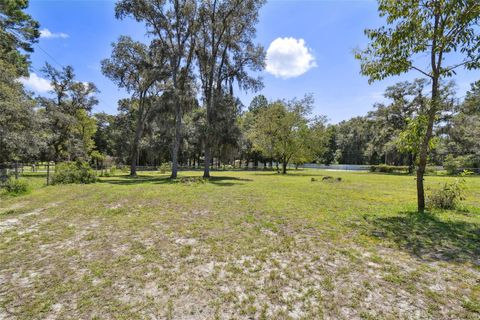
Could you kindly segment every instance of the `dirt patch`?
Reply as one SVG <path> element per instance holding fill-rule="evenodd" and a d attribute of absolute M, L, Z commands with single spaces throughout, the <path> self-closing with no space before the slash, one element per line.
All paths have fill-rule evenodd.
<path fill-rule="evenodd" d="M 1 221 L 0 222 L 0 234 L 21 224 L 23 219 L 33 216 L 35 216 L 41 213 L 44 209 L 43 208 L 39 208 L 29 212 L 25 213 L 17 216 L 16 218 L 12 218 Z M 23 231 L 21 232 L 29 232 L 28 229 Z"/>

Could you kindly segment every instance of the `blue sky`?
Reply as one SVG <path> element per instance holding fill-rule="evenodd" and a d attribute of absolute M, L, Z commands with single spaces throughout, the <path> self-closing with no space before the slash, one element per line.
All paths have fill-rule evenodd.
<path fill-rule="evenodd" d="M 260 92 L 270 99 L 301 97 L 307 93 L 313 93 L 316 102 L 313 113 L 326 115 L 334 123 L 368 113 L 374 103 L 383 100 L 382 94 L 385 88 L 401 80 L 412 80 L 420 75 L 412 72 L 401 77 L 396 77 L 369 85 L 367 79 L 359 74 L 359 63 L 353 58 L 353 49 L 364 47 L 368 42 L 362 31 L 368 27 L 376 27 L 382 24 L 382 20 L 378 18 L 376 1 L 362 0 L 303 1 L 299 0 L 270 0 L 262 9 L 258 26 L 257 41 L 267 49 L 272 45 L 268 71 L 262 72 L 265 88 Z M 128 95 L 101 74 L 99 61 L 110 56 L 112 43 L 121 35 L 129 35 L 138 40 L 144 39 L 145 30 L 142 24 L 128 20 L 116 20 L 114 16 L 114 0 L 31 0 L 28 12 L 40 22 L 43 34 L 32 56 L 33 67 L 30 81 L 32 90 L 43 91 L 46 87 L 39 72 L 44 63 L 48 62 L 57 67 L 61 65 L 73 65 L 79 81 L 93 81 L 100 89 L 100 102 L 94 111 L 116 112 L 117 100 Z M 461 72 L 455 77 L 460 97 L 469 87 L 469 83 L 479 79 L 478 72 Z M 244 104 L 248 105 L 255 93 L 239 93 Z"/>

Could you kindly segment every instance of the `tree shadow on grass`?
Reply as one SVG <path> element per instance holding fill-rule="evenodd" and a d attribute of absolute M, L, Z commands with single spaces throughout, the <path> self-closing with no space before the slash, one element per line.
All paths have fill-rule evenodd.
<path fill-rule="evenodd" d="M 401 212 L 399 216 L 387 217 L 366 217 L 370 227 L 369 232 L 371 236 L 388 239 L 396 243 L 398 247 L 408 252 L 412 255 L 423 260 L 437 260 L 453 262 L 470 262 L 480 266 L 480 225 L 461 221 L 444 221 L 431 214 L 419 214 L 415 212 Z"/>
<path fill-rule="evenodd" d="M 219 186 L 232 186 L 236 184 L 243 184 L 238 182 L 249 182 L 254 181 L 251 179 L 234 177 L 224 176 L 213 176 L 208 179 L 208 182 L 212 183 Z"/>
<path fill-rule="evenodd" d="M 220 186 L 232 186 L 236 184 L 241 184 L 241 182 L 245 182 L 252 181 L 251 179 L 240 178 L 236 177 L 224 176 L 214 176 L 208 179 L 204 179 L 198 176 L 183 176 L 176 179 L 172 179 L 167 175 L 160 176 L 142 175 L 138 175 L 134 177 L 133 177 L 127 175 L 123 176 L 117 176 L 105 179 L 99 180 L 100 183 L 120 185 L 128 185 L 151 184 L 174 184 L 193 185 L 197 185 L 205 183 L 211 183 Z"/>
<path fill-rule="evenodd" d="M 285 177 L 293 177 L 291 178 L 300 177 L 315 177 L 328 175 L 324 172 L 317 172 L 313 171 L 307 172 L 298 171 L 290 170 L 285 174 L 284 174 L 280 171 L 281 172 L 273 171 L 263 171 L 260 170 L 256 171 L 249 171 L 251 172 L 255 175 L 272 176 Z"/>

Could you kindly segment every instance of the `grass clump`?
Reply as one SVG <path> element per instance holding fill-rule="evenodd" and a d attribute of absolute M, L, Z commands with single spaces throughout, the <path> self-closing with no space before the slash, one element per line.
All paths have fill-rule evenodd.
<path fill-rule="evenodd" d="M 11 177 L 5 182 L 4 186 L 5 190 L 6 190 L 7 194 L 15 196 L 27 194 L 31 192 L 31 188 L 28 182 L 28 180 L 23 178 L 17 179 Z"/>
<path fill-rule="evenodd" d="M 461 201 L 465 199 L 465 179 L 456 179 L 452 182 L 445 182 L 441 188 L 433 191 L 428 198 L 428 203 L 431 208 L 444 209 L 453 209 L 457 208 Z"/>
<path fill-rule="evenodd" d="M 86 162 L 78 161 L 72 162 L 61 163 L 56 166 L 56 170 L 52 180 L 52 184 L 84 184 L 95 183 L 97 180 L 95 173 Z"/>
<path fill-rule="evenodd" d="M 161 174 L 165 174 L 167 172 L 171 170 L 171 166 L 168 162 L 164 162 L 166 163 L 161 164 L 159 168 L 159 170 Z"/>

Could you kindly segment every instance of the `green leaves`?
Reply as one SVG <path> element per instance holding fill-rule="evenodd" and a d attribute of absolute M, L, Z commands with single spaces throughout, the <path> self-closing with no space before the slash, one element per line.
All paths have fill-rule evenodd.
<path fill-rule="evenodd" d="M 33 52 L 32 44 L 35 43 L 40 35 L 39 30 L 39 23 L 31 18 L 32 17 L 24 12 L 28 5 L 28 0 L 2 0 L 0 3 L 0 58 L 15 66 L 17 70 L 18 76 L 24 75 L 28 75 L 28 55 L 24 52 Z"/>
<path fill-rule="evenodd" d="M 385 17 L 387 25 L 376 29 L 366 29 L 365 33 L 372 42 L 363 50 L 358 50 L 354 56 L 361 61 L 361 73 L 369 77 L 370 82 L 381 80 L 387 77 L 415 70 L 427 77 L 450 77 L 456 68 L 463 67 L 472 69 L 480 67 L 480 36 L 477 28 L 480 17 L 480 4 L 475 0 L 441 0 L 423 1 L 417 0 L 403 1 L 379 0 L 379 16 Z M 465 55 L 463 60 L 448 66 L 443 67 L 447 53 L 459 51 Z M 426 64 L 421 65 L 417 55 L 425 53 L 432 57 Z"/>
<path fill-rule="evenodd" d="M 254 148 L 259 151 L 265 156 L 278 159 L 288 163 L 291 159 L 298 163 L 306 162 L 313 157 L 310 143 L 312 142 L 312 133 L 308 125 L 309 123 L 307 116 L 310 112 L 313 101 L 311 97 L 307 95 L 304 99 L 287 101 L 276 101 L 256 111 L 256 115 L 254 123 L 248 134 L 253 143 Z"/>

